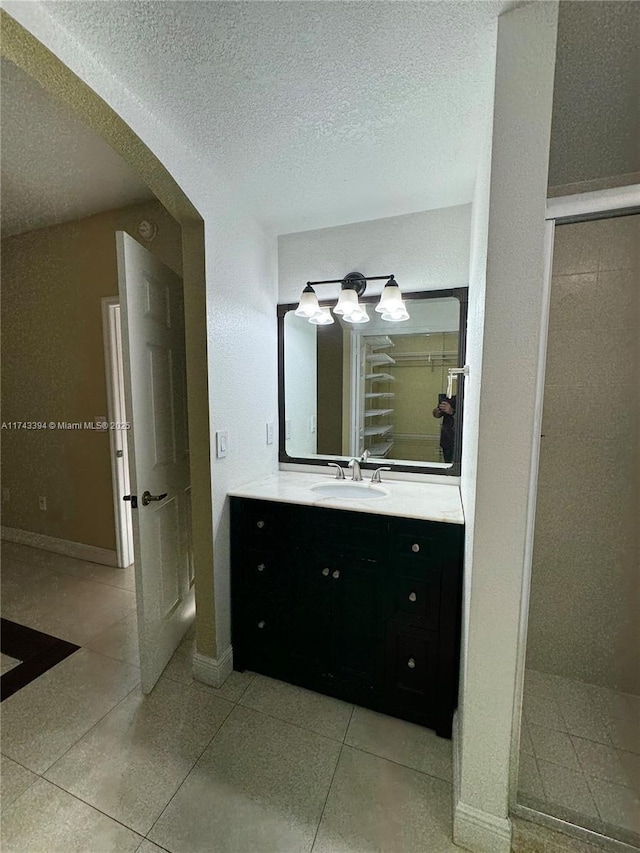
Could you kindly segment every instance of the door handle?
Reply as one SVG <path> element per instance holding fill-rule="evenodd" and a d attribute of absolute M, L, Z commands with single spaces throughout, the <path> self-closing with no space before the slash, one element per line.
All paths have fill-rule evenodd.
<path fill-rule="evenodd" d="M 167 497 L 167 492 L 159 495 L 152 495 L 149 491 L 145 491 L 142 496 L 142 505 L 147 506 L 154 501 L 160 501 Z"/>

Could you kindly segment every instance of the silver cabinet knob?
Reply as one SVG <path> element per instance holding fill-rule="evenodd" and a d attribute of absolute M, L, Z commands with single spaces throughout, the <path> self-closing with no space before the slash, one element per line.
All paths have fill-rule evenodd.
<path fill-rule="evenodd" d="M 340 571 L 338 570 L 334 570 L 332 574 L 332 576 L 335 580 L 336 579 L 340 577 Z"/>
<path fill-rule="evenodd" d="M 263 629 L 265 626 L 265 622 L 264 620 L 260 620 L 258 623 L 258 627 L 259 629 Z"/>
<path fill-rule="evenodd" d="M 263 520 L 259 520 L 257 523 L 257 527 L 262 530 L 265 526 L 265 522 Z"/>
<path fill-rule="evenodd" d="M 409 596 L 408 597 L 410 602 L 416 602 L 417 598 L 417 596 L 415 592 L 410 592 Z"/>
<path fill-rule="evenodd" d="M 326 567 L 322 569 L 322 575 L 326 577 L 327 576 L 329 575 L 330 571 L 331 570 L 327 567 Z"/>
<path fill-rule="evenodd" d="M 416 665 L 416 662 L 414 658 L 409 658 L 409 659 L 407 663 L 408 668 L 413 669 L 415 669 Z"/>
<path fill-rule="evenodd" d="M 266 567 L 264 563 L 262 563 L 257 566 L 257 568 L 258 572 L 262 572 L 264 571 Z"/>
<path fill-rule="evenodd" d="M 412 550 L 414 553 L 418 553 L 420 551 L 420 547 L 419 544 L 415 543 L 412 546 Z"/>

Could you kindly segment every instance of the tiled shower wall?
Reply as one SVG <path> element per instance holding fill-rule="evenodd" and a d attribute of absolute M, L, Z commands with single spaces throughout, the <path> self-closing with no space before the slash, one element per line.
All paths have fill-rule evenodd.
<path fill-rule="evenodd" d="M 640 695 L 640 612 L 638 531 L 640 514 L 639 472 L 640 216 L 633 216 L 556 227 L 537 508 L 526 665 L 532 669 Z"/>

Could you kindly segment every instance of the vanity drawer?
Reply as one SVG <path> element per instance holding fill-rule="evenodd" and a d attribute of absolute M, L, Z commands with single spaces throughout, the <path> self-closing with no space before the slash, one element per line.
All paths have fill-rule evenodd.
<path fill-rule="evenodd" d="M 242 588 L 245 594 L 258 597 L 267 594 L 273 594 L 282 582 L 284 573 L 281 559 L 275 550 L 262 549 L 258 550 L 243 548 L 241 552 L 240 568 L 242 581 Z"/>
<path fill-rule="evenodd" d="M 387 645 L 387 669 L 386 674 L 387 696 L 393 705 L 406 713 L 416 714 L 426 720 L 433 715 L 437 697 L 437 659 L 438 633 L 393 622 L 388 624 Z"/>
<path fill-rule="evenodd" d="M 460 526 L 436 522 L 422 522 L 405 519 L 393 519 L 390 525 L 389 548 L 389 557 L 396 569 L 397 574 L 414 577 L 419 581 L 424 575 L 425 569 L 441 571 L 445 566 L 459 562 L 462 552 L 462 538 L 463 528 Z"/>
<path fill-rule="evenodd" d="M 234 624 L 233 633 L 241 637 L 243 667 L 277 677 L 286 675 L 284 664 L 288 661 L 287 649 L 290 644 L 290 626 L 281 603 L 267 597 L 261 601 L 253 600 L 248 602 L 243 610 L 239 624 Z"/>
<path fill-rule="evenodd" d="M 436 571 L 424 573 L 428 576 L 421 580 L 408 577 L 396 577 L 392 578 L 393 590 L 393 597 L 395 608 L 392 618 L 402 622 L 415 623 L 421 627 L 437 629 L 439 621 L 440 599 L 440 572 Z"/>
<path fill-rule="evenodd" d="M 240 525 L 243 543 L 250 547 L 258 549 L 262 547 L 272 547 L 277 540 L 279 522 L 277 504 L 262 501 L 244 500 L 242 506 L 242 511 Z"/>

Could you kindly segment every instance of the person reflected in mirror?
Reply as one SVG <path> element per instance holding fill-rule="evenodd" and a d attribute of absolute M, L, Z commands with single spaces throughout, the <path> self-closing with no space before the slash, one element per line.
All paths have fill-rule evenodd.
<path fill-rule="evenodd" d="M 448 398 L 443 394 L 439 394 L 439 402 L 437 407 L 432 410 L 433 417 L 442 419 L 440 438 L 440 445 L 445 463 L 452 463 L 453 461 L 455 438 L 455 421 L 456 399 L 455 394 L 452 398 Z"/>

